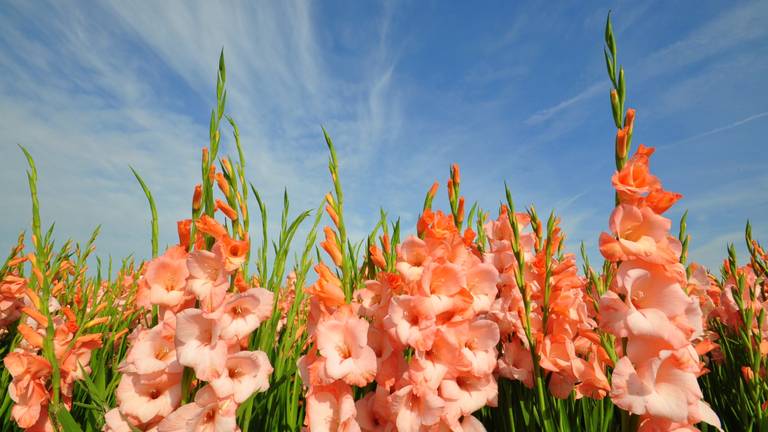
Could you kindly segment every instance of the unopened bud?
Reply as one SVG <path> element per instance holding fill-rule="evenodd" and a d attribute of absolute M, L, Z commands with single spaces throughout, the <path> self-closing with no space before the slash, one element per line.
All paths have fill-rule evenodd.
<path fill-rule="evenodd" d="M 202 186 L 199 184 L 197 184 L 194 189 L 193 196 L 192 205 L 193 211 L 197 211 L 200 209 L 202 200 Z"/>
<path fill-rule="evenodd" d="M 451 168 L 451 176 L 454 181 L 457 185 L 460 183 L 460 170 L 458 164 L 454 163 Z"/>
<path fill-rule="evenodd" d="M 754 378 L 754 373 L 750 366 L 743 366 L 741 369 L 742 375 L 745 381 L 747 382 L 751 382 Z"/>
<path fill-rule="evenodd" d="M 428 193 L 429 198 L 433 200 L 436 195 L 437 191 L 439 187 L 439 183 L 438 182 L 434 182 L 430 189 Z"/>
<path fill-rule="evenodd" d="M 628 149 L 627 146 L 627 129 L 619 129 L 617 132 L 615 142 L 616 150 L 616 155 L 621 159 L 626 158 Z"/>
<path fill-rule="evenodd" d="M 627 133 L 631 135 L 633 131 L 633 125 L 636 113 L 634 109 L 630 108 L 626 111 L 624 126 L 624 127 L 627 131 Z"/>
<path fill-rule="evenodd" d="M 222 158 L 221 161 L 224 169 L 229 176 L 232 177 L 233 170 L 228 158 Z"/>
<path fill-rule="evenodd" d="M 216 208 L 223 212 L 227 217 L 233 221 L 235 221 L 239 218 L 237 212 L 233 209 L 226 203 L 218 199 L 215 200 Z"/>
<path fill-rule="evenodd" d="M 338 215 L 331 205 L 326 205 L 325 208 L 326 211 L 334 223 L 335 227 L 339 227 L 339 219 Z"/>
<path fill-rule="evenodd" d="M 221 191 L 225 196 L 229 196 L 229 192 L 230 190 L 229 185 L 226 180 L 223 174 L 219 172 L 218 171 L 215 175 L 215 179 L 218 186 Z"/>

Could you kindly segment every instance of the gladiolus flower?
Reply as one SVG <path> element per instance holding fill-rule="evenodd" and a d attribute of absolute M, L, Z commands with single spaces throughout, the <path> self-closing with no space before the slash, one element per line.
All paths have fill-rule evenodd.
<path fill-rule="evenodd" d="M 180 247 L 171 247 L 163 255 L 154 259 L 148 263 L 146 272 L 144 277 L 150 290 L 150 299 L 151 303 L 170 307 L 175 307 L 181 304 L 185 296 L 185 288 L 189 272 L 187 268 L 187 252 Z"/>
<path fill-rule="evenodd" d="M 273 370 L 265 353 L 261 351 L 243 351 L 230 355 L 227 359 L 225 372 L 209 383 L 219 398 L 232 397 L 236 403 L 242 403 L 254 393 L 266 391 L 269 386 L 269 376 Z"/>
<path fill-rule="evenodd" d="M 220 328 L 217 319 L 207 317 L 203 311 L 198 309 L 187 309 L 178 314 L 177 318 L 175 342 L 178 360 L 180 364 L 194 368 L 197 378 L 207 381 L 217 377 L 220 373 L 224 372 L 227 358 L 227 344 L 219 336 Z"/>
<path fill-rule="evenodd" d="M 362 387 L 373 380 L 376 373 L 376 357 L 374 352 L 367 344 L 367 337 L 369 324 L 366 320 L 344 314 L 337 314 L 318 323 L 316 331 L 317 346 L 320 353 L 325 359 L 325 367 L 327 375 L 333 379 L 340 379 L 348 384 Z"/>
<path fill-rule="evenodd" d="M 238 430 L 236 423 L 236 405 L 232 399 L 218 399 L 210 386 L 206 386 L 196 393 L 194 402 L 181 406 L 165 418 L 158 426 L 158 432 L 229 432 Z"/>
<path fill-rule="evenodd" d="M 332 385 L 317 387 L 307 395 L 307 403 L 305 423 L 311 432 L 354 432 L 361 430 L 355 418 L 356 410 L 351 388 L 340 380 Z"/>
<path fill-rule="evenodd" d="M 231 295 L 226 301 L 223 307 L 223 313 L 219 319 L 220 333 L 220 337 L 224 339 L 243 339 L 257 328 L 266 319 L 272 314 L 274 294 L 271 292 L 262 288 L 252 288 L 243 293 Z"/>
<path fill-rule="evenodd" d="M 664 264 L 669 264 L 677 262 L 681 251 L 681 243 L 667 234 L 671 226 L 671 221 L 655 213 L 649 207 L 639 208 L 631 205 L 623 204 L 615 207 L 610 220 L 610 229 L 618 235 L 618 240 L 605 232 L 600 235 L 600 252 L 610 261 L 624 261 L 635 258 L 639 258 L 649 262 Z"/>
<path fill-rule="evenodd" d="M 719 429 L 720 425 L 716 415 L 706 403 L 701 401 L 702 395 L 698 385 L 694 371 L 697 366 L 686 349 L 679 351 L 662 351 L 659 357 L 650 359 L 636 369 L 628 357 L 622 357 L 617 363 L 613 373 L 613 387 L 611 394 L 613 402 L 618 406 L 635 414 L 652 416 L 666 419 L 673 422 L 694 424 L 705 420 Z"/>
<path fill-rule="evenodd" d="M 195 251 L 189 254 L 186 264 L 189 271 L 189 279 L 186 288 L 200 300 L 201 304 L 207 311 L 211 311 L 217 308 L 223 300 L 229 286 L 222 249 L 219 246 L 212 251 L 200 250 Z"/>
<path fill-rule="evenodd" d="M 345 295 L 341 288 L 341 281 L 322 263 L 318 263 L 314 268 L 319 277 L 317 281 L 311 286 L 306 289 L 309 294 L 315 297 L 319 300 L 327 307 L 336 307 L 345 303 Z"/>
<path fill-rule="evenodd" d="M 240 240 L 235 240 L 225 234 L 214 247 L 214 249 L 221 248 L 221 254 L 224 260 L 223 267 L 226 272 L 235 272 L 245 261 L 250 247 L 250 243 L 248 239 Z"/>
<path fill-rule="evenodd" d="M 142 424 L 147 424 L 161 419 L 171 413 L 178 405 L 181 399 L 181 374 L 160 374 L 144 377 L 137 374 L 124 374 L 116 390 L 116 395 L 121 413 L 136 419 Z"/>

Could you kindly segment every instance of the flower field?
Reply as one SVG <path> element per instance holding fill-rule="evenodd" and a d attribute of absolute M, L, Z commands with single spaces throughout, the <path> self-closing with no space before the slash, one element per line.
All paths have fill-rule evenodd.
<path fill-rule="evenodd" d="M 329 193 L 319 198 L 317 210 L 295 213 L 284 198 L 277 237 L 269 235 L 267 204 L 251 183 L 237 123 L 226 111 L 226 66 L 221 55 L 207 147 L 201 149 L 200 184 L 190 186 L 190 218 L 177 221 L 178 244 L 158 250 L 158 217 L 150 186 L 134 171 L 152 213 L 152 260 L 99 261 L 94 255 L 98 228 L 86 242 L 56 242 L 54 229 L 41 222 L 37 190 L 38 174 L 32 154 L 25 149 L 32 209 L 31 228 L 21 233 L 0 271 L 0 431 L 357 431 L 733 431 L 768 430 L 768 329 L 766 287 L 768 256 L 746 225 L 747 262 L 738 262 L 734 246 L 725 244 L 721 269 L 708 269 L 688 259 L 686 217 L 674 222 L 664 215 L 683 195 L 663 188 L 664 173 L 652 169 L 655 148 L 632 142 L 637 113 L 627 105 L 627 87 L 609 17 L 605 29 L 605 58 L 615 141 L 605 145 L 607 159 L 613 150 L 616 169 L 612 177 L 614 210 L 605 216 L 605 232 L 595 233 L 602 262 L 590 262 L 584 246 L 569 244 L 558 217 L 514 202 L 514 190 L 500 184 L 499 208 L 482 209 L 463 193 L 460 167 L 452 164 L 446 184 L 437 182 L 427 191 L 416 227 L 406 227 L 384 211 L 366 239 L 350 238 L 345 225 L 343 174 L 330 134 L 322 130 L 328 149 Z M 236 155 L 225 156 L 219 147 L 223 133 L 233 134 Z M 449 207 L 437 209 L 433 199 L 447 192 Z"/>

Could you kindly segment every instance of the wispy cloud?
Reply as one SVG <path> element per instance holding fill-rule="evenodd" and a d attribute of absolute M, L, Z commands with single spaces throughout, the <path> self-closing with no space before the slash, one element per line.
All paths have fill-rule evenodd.
<path fill-rule="evenodd" d="M 712 129 L 705 132 L 688 137 L 677 141 L 671 144 L 663 146 L 658 146 L 661 148 L 669 147 L 678 145 L 703 138 L 712 135 L 729 130 L 733 129 L 750 122 L 761 118 L 768 117 L 768 112 L 761 112 L 724 126 Z"/>
<path fill-rule="evenodd" d="M 587 87 L 576 95 L 553 106 L 539 111 L 529 117 L 524 121 L 528 125 L 538 125 L 548 120 L 555 115 L 568 108 L 582 101 L 589 99 L 606 90 L 606 84 L 602 81 L 593 84 Z"/>
<path fill-rule="evenodd" d="M 768 15 L 768 3 L 753 1 L 729 10 L 689 33 L 684 37 L 646 56 L 639 63 L 633 71 L 632 78 L 636 84 L 662 74 L 670 74 L 686 66 L 714 56 L 750 41 L 765 37 L 768 33 L 768 27 L 762 24 Z M 525 120 L 526 125 L 534 125 L 542 123 L 563 110 L 574 107 L 596 96 L 608 87 L 607 80 L 603 79 L 598 82 L 587 86 L 574 96 L 556 103 L 550 107 L 536 112 Z M 628 21 L 633 22 L 646 11 L 643 7 L 629 14 Z"/>
<path fill-rule="evenodd" d="M 607 88 L 598 44 L 605 11 L 578 9 L 545 12 L 524 4 L 500 10 L 482 7 L 387 3 L 352 7 L 296 0 L 263 3 L 237 2 L 219 4 L 170 0 L 150 5 L 124 2 L 62 4 L 10 1 L 0 11 L 0 158 L 10 162 L 0 173 L 0 183 L 7 187 L 0 217 L 0 251 L 28 221 L 28 204 L 22 156 L 13 144 L 22 142 L 37 156 L 41 177 L 40 188 L 45 221 L 56 220 L 62 236 L 86 237 L 94 224 L 104 224 L 100 248 L 120 257 L 135 250 L 142 257 L 149 248 L 146 203 L 126 166 L 134 165 L 150 184 L 160 206 L 161 243 L 175 242 L 174 221 L 188 215 L 191 187 L 199 177 L 199 148 L 207 144 L 207 123 L 213 98 L 218 52 L 224 48 L 228 69 L 229 111 L 238 122 L 248 161 L 248 176 L 269 203 L 280 203 L 284 185 L 288 188 L 294 210 L 314 209 L 330 184 L 326 170 L 327 156 L 319 125 L 326 126 L 338 147 L 350 234 L 359 239 L 374 225 L 380 204 L 410 232 L 425 192 L 433 180 L 445 181 L 449 163 L 461 163 L 467 199 L 495 211 L 503 194 L 503 180 L 511 183 L 517 203 L 534 203 L 542 214 L 555 207 L 574 246 L 582 240 L 592 247 L 612 208 L 609 116 L 606 104 L 591 105 Z M 721 98 L 734 94 L 715 74 L 727 74 L 735 60 L 748 79 L 739 81 L 753 103 L 735 108 L 712 101 L 711 117 L 743 120 L 709 130 L 720 123 L 703 120 L 674 105 L 689 127 L 712 135 L 765 119 L 758 64 L 766 30 L 757 17 L 767 17 L 765 2 L 708 7 L 659 33 L 650 32 L 660 8 L 627 4 L 616 7 L 617 31 L 633 22 L 621 35 L 633 49 L 630 83 L 649 106 L 669 108 L 660 92 L 691 105 L 690 94 L 705 85 Z M 746 218 L 764 184 L 746 178 L 745 163 L 761 166 L 765 159 L 746 134 L 728 161 L 701 154 L 693 165 L 668 167 L 675 151 L 654 161 L 669 188 L 706 168 L 710 180 L 681 190 L 700 219 L 691 218 L 691 229 L 703 238 L 714 238 L 738 228 L 711 221 L 722 216 L 711 203 L 731 197 L 736 220 Z M 647 92 L 641 82 L 669 75 L 670 89 Z M 726 181 L 732 166 L 739 166 L 745 182 L 733 185 Z M 234 153 L 230 134 L 225 127 L 224 154 Z"/>
<path fill-rule="evenodd" d="M 388 13 L 377 20 L 378 32 L 357 58 L 354 72 L 342 77 L 331 72 L 335 54 L 321 43 L 327 39 L 310 2 L 289 1 L 256 6 L 244 3 L 225 8 L 210 3 L 164 2 L 149 8 L 122 2 L 94 6 L 88 10 L 50 5 L 42 13 L 37 6 L 19 2 L 10 5 L 2 16 L 1 44 L 35 54 L 31 56 L 0 56 L 6 78 L 0 81 L 1 157 L 22 162 L 13 142 L 25 143 L 38 158 L 44 214 L 49 222 L 55 218 L 63 236 L 86 237 L 91 225 L 102 223 L 105 249 L 119 255 L 146 251 L 146 205 L 127 168 L 130 163 L 146 178 L 160 206 L 162 242 L 174 242 L 173 222 L 188 213 L 189 194 L 198 174 L 199 148 L 206 143 L 207 108 L 213 99 L 216 58 L 223 46 L 228 62 L 230 111 L 238 121 L 249 162 L 249 176 L 270 203 L 279 203 L 284 185 L 293 191 L 294 208 L 315 208 L 329 184 L 325 170 L 326 152 L 319 126 L 325 123 L 339 145 L 343 168 L 350 186 L 365 171 L 381 145 L 396 139 L 400 115 L 393 82 L 394 63 L 387 50 Z M 16 209 L 28 208 L 21 162 L 0 174 L 11 194 L 5 200 Z M 26 211 L 3 216 L 3 246 L 13 238 L 12 232 L 26 224 Z M 231 139 L 225 140 L 224 152 L 232 152 Z"/>

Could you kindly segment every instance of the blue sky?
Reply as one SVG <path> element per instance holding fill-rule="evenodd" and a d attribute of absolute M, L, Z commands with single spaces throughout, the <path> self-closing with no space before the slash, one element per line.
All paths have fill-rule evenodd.
<path fill-rule="evenodd" d="M 380 205 L 412 230 L 426 190 L 435 179 L 444 184 L 452 161 L 461 164 L 464 194 L 486 208 L 496 208 L 503 195 L 503 182 L 507 180 L 518 203 L 534 203 L 541 214 L 553 208 L 561 215 L 571 251 L 583 240 L 595 256 L 598 234 L 605 229 L 612 206 L 613 136 L 602 50 L 603 23 L 608 9 L 613 9 L 620 61 L 626 69 L 629 105 L 638 110 L 634 142 L 658 147 L 651 166 L 667 187 L 686 196 L 668 215 L 675 221 L 688 208 L 692 259 L 717 267 L 729 240 L 741 246 L 744 223 L 750 217 L 756 235 L 768 242 L 768 152 L 764 150 L 768 113 L 768 2 L 570 2 L 541 4 L 537 2 L 227 2 L 225 7 L 209 2 L 77 2 L 73 3 L 9 1 L 0 10 L 0 172 L 0 250 L 8 250 L 19 230 L 28 228 L 30 207 L 23 158 L 15 143 L 23 143 L 37 159 L 44 223 L 56 222 L 58 237 L 84 241 L 95 225 L 102 224 L 98 254 L 121 257 L 133 252 L 144 258 L 150 249 L 147 205 L 127 166 L 132 165 L 144 176 L 159 204 L 161 245 L 175 242 L 175 220 L 187 217 L 192 186 L 198 178 L 200 147 L 205 146 L 219 50 L 224 47 L 228 67 L 229 113 L 239 122 L 251 178 L 277 214 L 283 187 L 287 187 L 295 210 L 314 208 L 330 186 L 320 125 L 325 125 L 338 145 L 350 230 L 358 239 L 373 226 Z M 232 153 L 231 141 L 225 141 L 224 152 Z"/>

